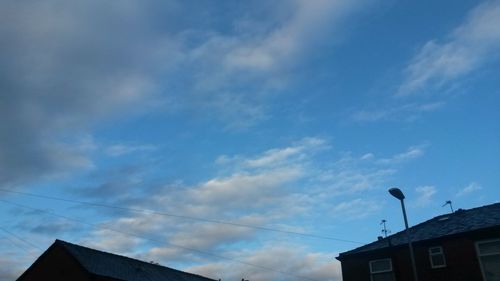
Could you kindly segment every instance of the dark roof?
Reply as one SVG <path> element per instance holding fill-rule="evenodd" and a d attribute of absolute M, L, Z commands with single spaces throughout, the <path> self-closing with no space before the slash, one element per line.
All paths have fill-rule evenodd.
<path fill-rule="evenodd" d="M 85 247 L 59 240 L 56 240 L 53 246 L 58 245 L 63 247 L 91 274 L 127 281 L 212 281 L 215 279 L 211 279 L 197 275 L 177 270 L 163 266 L 134 259 Z"/>
<path fill-rule="evenodd" d="M 453 213 L 438 216 L 414 226 L 410 228 L 413 243 L 414 242 L 428 240 L 453 235 L 494 227 L 500 227 L 500 203 L 498 203 L 484 206 L 466 210 L 459 209 Z M 365 245 L 349 251 L 339 254 L 339 258 L 353 254 L 385 248 L 389 246 L 389 241 L 391 246 L 403 245 L 408 243 L 407 237 L 405 231 L 401 231 L 385 238 Z"/>

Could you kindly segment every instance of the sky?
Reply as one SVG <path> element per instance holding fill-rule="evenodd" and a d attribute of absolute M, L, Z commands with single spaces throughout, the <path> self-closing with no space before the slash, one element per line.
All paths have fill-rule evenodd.
<path fill-rule="evenodd" d="M 500 1 L 379 1 L 375 0 L 177 1 L 121 1 L 3 0 L 0 5 L 0 280 L 14 280 L 56 239 L 145 260 L 223 280 L 342 280 L 337 254 L 373 241 L 382 234 L 380 220 L 387 219 L 387 227 L 393 234 L 404 228 L 399 202 L 386 191 L 395 185 L 405 193 L 410 226 L 450 211 L 444 201 L 451 200 L 455 209 L 467 209 L 500 201 Z"/>

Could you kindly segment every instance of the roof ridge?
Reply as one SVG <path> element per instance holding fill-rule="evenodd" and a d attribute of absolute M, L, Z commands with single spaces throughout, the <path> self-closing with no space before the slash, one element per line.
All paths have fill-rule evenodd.
<path fill-rule="evenodd" d="M 480 209 L 487 207 L 491 207 L 495 205 L 500 205 L 500 202 L 497 203 L 489 204 L 471 208 L 469 209 L 464 209 L 460 208 L 453 212 L 444 214 L 438 215 L 409 227 L 410 230 L 417 228 L 419 226 L 438 219 L 442 218 L 446 216 L 450 216 L 461 215 L 475 210 Z M 406 229 L 403 229 L 403 230 L 388 236 L 384 239 L 392 237 L 397 235 L 406 231 Z M 379 241 L 375 241 L 373 242 L 377 242 Z"/>
<path fill-rule="evenodd" d="M 408 228 L 412 231 L 412 236 L 415 235 L 415 231 L 419 232 L 421 228 L 436 221 L 442 220 L 443 218 L 448 217 L 451 219 L 454 218 L 456 219 L 474 212 L 480 211 L 480 209 L 487 210 L 500 207 L 500 202 L 496 202 L 498 203 L 489 204 L 476 207 L 468 209 L 459 209 L 454 212 L 438 215 L 419 223 Z M 347 254 L 354 253 L 367 250 L 378 244 L 382 245 L 383 242 L 389 246 L 396 240 L 401 240 L 401 237 L 405 235 L 406 229 L 403 229 L 399 231 L 386 237 L 379 240 L 374 241 L 361 246 L 339 254 L 341 256 Z M 393 246 L 400 245 L 397 241 Z"/>
<path fill-rule="evenodd" d="M 71 243 L 63 240 L 57 239 L 56 239 L 54 243 L 55 244 L 59 244 L 65 247 L 69 246 L 81 248 L 88 250 L 105 254 L 122 258 L 150 266 L 163 268 L 168 270 L 172 270 L 178 272 L 182 274 L 187 274 L 207 279 L 208 280 L 216 280 L 201 275 L 184 271 L 173 268 L 159 264 L 157 264 L 137 259 L 122 255 L 104 251 L 77 244 Z"/>
<path fill-rule="evenodd" d="M 475 207 L 468 209 L 464 209 L 460 208 L 455 211 L 454 213 L 455 213 L 461 210 L 462 211 L 471 211 L 476 209 L 480 209 L 486 207 L 491 207 L 495 205 L 500 205 L 500 202 L 494 202 L 496 203 L 488 204 L 484 205 Z"/>

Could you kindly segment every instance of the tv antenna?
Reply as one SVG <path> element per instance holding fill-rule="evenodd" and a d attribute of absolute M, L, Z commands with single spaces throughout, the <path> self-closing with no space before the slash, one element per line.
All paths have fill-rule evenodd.
<path fill-rule="evenodd" d="M 447 205 L 449 205 L 452 213 L 454 212 L 453 205 L 452 207 L 452 202 L 451 200 L 447 200 L 442 206 L 443 207 Z"/>
<path fill-rule="evenodd" d="M 383 229 L 381 231 L 384 235 L 385 239 L 386 238 L 388 233 L 390 233 L 390 229 L 389 231 L 386 227 L 386 222 L 388 222 L 384 219 L 382 219 L 380 223 L 380 225 L 383 225 Z"/>

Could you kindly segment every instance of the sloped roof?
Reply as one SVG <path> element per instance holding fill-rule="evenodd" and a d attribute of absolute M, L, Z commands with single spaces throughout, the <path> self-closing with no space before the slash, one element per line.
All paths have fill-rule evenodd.
<path fill-rule="evenodd" d="M 493 204 L 466 210 L 460 209 L 452 213 L 435 217 L 422 223 L 416 225 L 410 228 L 413 242 L 428 240 L 463 233 L 494 227 L 500 227 L 500 203 Z M 408 243 L 407 237 L 405 231 L 401 231 L 385 238 L 365 245 L 349 251 L 339 254 L 339 258 L 353 254 L 385 248 L 389 246 L 389 241 L 391 246 L 403 245 Z"/>
<path fill-rule="evenodd" d="M 113 278 L 126 281 L 215 281 L 212 279 L 162 266 L 134 259 L 85 247 L 60 240 L 56 240 L 54 245 L 59 245 L 63 247 L 91 274 Z"/>

